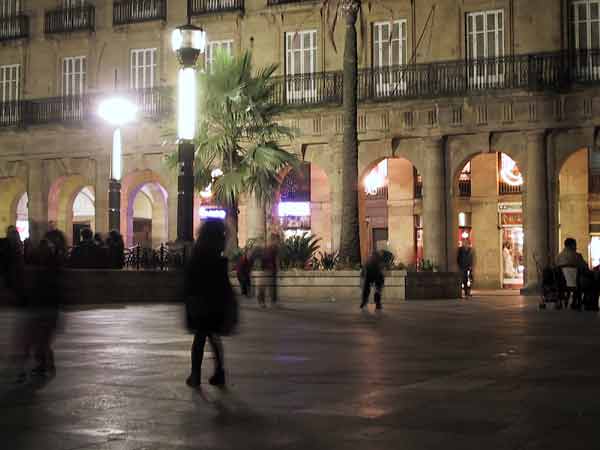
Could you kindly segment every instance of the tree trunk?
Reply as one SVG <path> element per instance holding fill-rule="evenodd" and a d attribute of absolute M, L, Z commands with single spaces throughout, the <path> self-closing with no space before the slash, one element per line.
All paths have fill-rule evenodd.
<path fill-rule="evenodd" d="M 226 243 L 225 254 L 228 258 L 232 258 L 235 254 L 239 248 L 238 229 L 239 225 L 238 204 L 237 200 L 231 207 L 227 208 L 226 224 L 227 228 L 227 236 Z"/>
<path fill-rule="evenodd" d="M 346 0 L 343 5 L 346 26 L 343 71 L 343 121 L 344 125 L 343 142 L 342 167 L 342 215 L 340 249 L 340 257 L 342 261 L 351 264 L 360 264 L 360 245 L 358 195 L 358 156 L 357 113 L 358 63 L 356 24 L 360 1 L 356 0 Z"/>

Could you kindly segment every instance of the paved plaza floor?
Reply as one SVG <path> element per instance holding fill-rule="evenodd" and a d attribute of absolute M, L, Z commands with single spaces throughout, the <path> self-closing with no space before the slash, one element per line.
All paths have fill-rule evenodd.
<path fill-rule="evenodd" d="M 114 450 L 157 449 L 318 449 L 571 450 L 600 448 L 600 315 L 593 313 L 537 309 L 537 299 L 502 293 L 483 293 L 468 301 L 388 302 L 381 313 L 360 311 L 352 301 L 285 302 L 277 308 L 261 310 L 251 301 L 243 305 L 240 333 L 225 340 L 229 389 L 222 391 L 204 384 L 201 390 L 192 390 L 183 383 L 188 373 L 191 338 L 182 327 L 181 308 L 176 305 L 141 305 L 72 309 L 64 314 L 64 330 L 56 340 L 57 373 L 55 378 L 17 385 L 4 357 L 0 380 L 0 448 L 8 450 L 29 449 L 81 449 Z M 6 355 L 14 314 L 0 309 L 1 355 Z M 212 370 L 212 359 L 205 359 L 203 384 Z"/>

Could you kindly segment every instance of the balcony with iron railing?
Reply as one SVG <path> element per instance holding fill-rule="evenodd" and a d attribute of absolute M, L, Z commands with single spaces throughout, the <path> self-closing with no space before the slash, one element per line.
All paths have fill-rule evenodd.
<path fill-rule="evenodd" d="M 71 8 L 63 8 L 51 11 L 46 11 L 45 18 L 44 30 L 46 34 L 65 33 L 80 31 L 94 31 L 95 27 L 95 8 L 91 5 L 84 5 L 86 6 Z"/>
<path fill-rule="evenodd" d="M 320 0 L 267 0 L 268 7 L 269 6 L 273 6 L 290 4 L 309 3 L 315 3 Z"/>
<path fill-rule="evenodd" d="M 94 120 L 97 116 L 96 111 L 101 100 L 108 96 L 103 93 L 91 93 L 80 95 L 15 101 L 0 103 L 0 127 L 20 127 L 58 123 L 81 123 Z M 157 120 L 170 114 L 172 110 L 172 95 L 168 89 L 151 88 L 146 89 L 123 91 L 118 94 L 122 97 L 127 98 L 138 106 L 140 118 Z"/>
<path fill-rule="evenodd" d="M 6 41 L 20 39 L 29 37 L 29 17 L 25 15 L 16 15 L 12 16 L 0 17 L 0 41 Z"/>
<path fill-rule="evenodd" d="M 522 192 L 522 185 L 515 185 L 507 183 L 503 181 L 499 181 L 498 188 L 500 196 L 501 195 L 520 195 Z"/>
<path fill-rule="evenodd" d="M 464 60 L 359 69 L 358 74 L 358 101 L 388 101 L 393 100 L 478 95 L 501 90 L 526 90 L 531 91 L 558 90 L 563 91 L 575 85 L 600 83 L 600 49 L 573 52 L 563 51 L 551 53 L 527 54 L 475 60 Z M 343 72 L 317 72 L 312 74 L 292 75 L 276 78 L 272 101 L 291 106 L 313 106 L 329 104 L 342 104 Z"/>
<path fill-rule="evenodd" d="M 113 3 L 113 25 L 122 25 L 160 20 L 165 21 L 167 17 L 167 0 L 124 0 Z"/>
<path fill-rule="evenodd" d="M 240 11 L 244 11 L 244 0 L 191 0 L 191 14 L 196 16 L 201 15 L 217 13 Z"/>
<path fill-rule="evenodd" d="M 563 52 L 523 55 L 475 61 L 460 61 L 369 69 L 360 69 L 358 75 L 358 87 L 359 101 L 363 103 L 428 98 L 479 95 L 492 91 L 511 90 L 565 92 L 570 89 L 590 85 L 600 85 L 600 49 L 573 53 Z M 326 106 L 340 106 L 342 101 L 343 81 L 342 72 L 336 71 L 274 78 L 271 98 L 274 103 L 288 108 Z M 5 106 L 10 120 L 0 120 L 0 126 L 12 126 L 15 121 L 10 111 L 17 111 L 37 105 L 54 104 L 57 99 L 34 99 Z M 18 126 L 39 123 L 35 112 L 31 117 L 19 117 Z M 493 74 L 482 68 L 499 67 L 503 67 Z M 156 114 L 162 112 L 164 101 L 161 96 L 160 106 L 155 109 Z M 226 0 L 233 2 L 244 3 L 237 0 Z"/>
<path fill-rule="evenodd" d="M 458 186 L 459 194 L 460 197 L 470 197 L 471 195 L 471 178 L 465 178 L 460 178 L 458 182 Z"/>

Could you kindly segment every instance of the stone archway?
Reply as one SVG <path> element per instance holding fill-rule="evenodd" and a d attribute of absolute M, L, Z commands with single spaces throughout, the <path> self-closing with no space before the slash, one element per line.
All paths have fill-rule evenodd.
<path fill-rule="evenodd" d="M 415 265 L 423 256 L 423 233 L 421 217 L 422 213 L 422 191 L 423 181 L 417 169 L 410 160 L 403 157 L 379 157 L 366 166 L 359 178 L 359 218 L 361 238 L 361 254 L 364 261 L 373 250 L 387 250 L 394 254 L 396 263 L 407 265 Z"/>
<path fill-rule="evenodd" d="M 0 236 L 4 236 L 6 229 L 9 225 L 15 225 L 17 220 L 17 209 L 19 201 L 26 192 L 26 182 L 22 179 L 18 177 L 9 177 L 5 178 L 0 178 Z"/>
<path fill-rule="evenodd" d="M 159 175 L 149 170 L 140 170 L 128 174 L 123 178 L 121 196 L 121 229 L 126 245 L 131 246 L 137 243 L 146 246 L 158 247 L 160 244 L 168 241 L 168 194 Z"/>
<path fill-rule="evenodd" d="M 87 186 L 88 192 L 93 193 L 93 186 L 81 175 L 68 175 L 58 177 L 50 186 L 48 201 L 48 220 L 54 222 L 59 230 L 64 232 L 68 243 L 73 243 L 73 205 L 78 194 Z M 89 225 L 93 228 L 95 218 L 89 221 Z"/>

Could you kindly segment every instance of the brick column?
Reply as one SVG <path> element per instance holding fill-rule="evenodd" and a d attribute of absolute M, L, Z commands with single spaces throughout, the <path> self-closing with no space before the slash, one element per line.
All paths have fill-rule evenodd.
<path fill-rule="evenodd" d="M 446 233 L 447 225 L 446 221 L 445 176 L 445 168 L 443 138 L 428 138 L 422 140 L 422 149 L 424 153 L 423 182 L 423 197 L 424 257 L 438 266 L 440 271 L 447 271 L 446 240 Z"/>
<path fill-rule="evenodd" d="M 527 133 L 526 166 L 524 206 L 524 244 L 525 262 L 524 291 L 535 290 L 538 286 L 538 277 L 536 265 L 536 260 L 545 265 L 548 260 L 548 238 L 549 222 L 547 188 L 546 141 L 544 130 Z"/>

